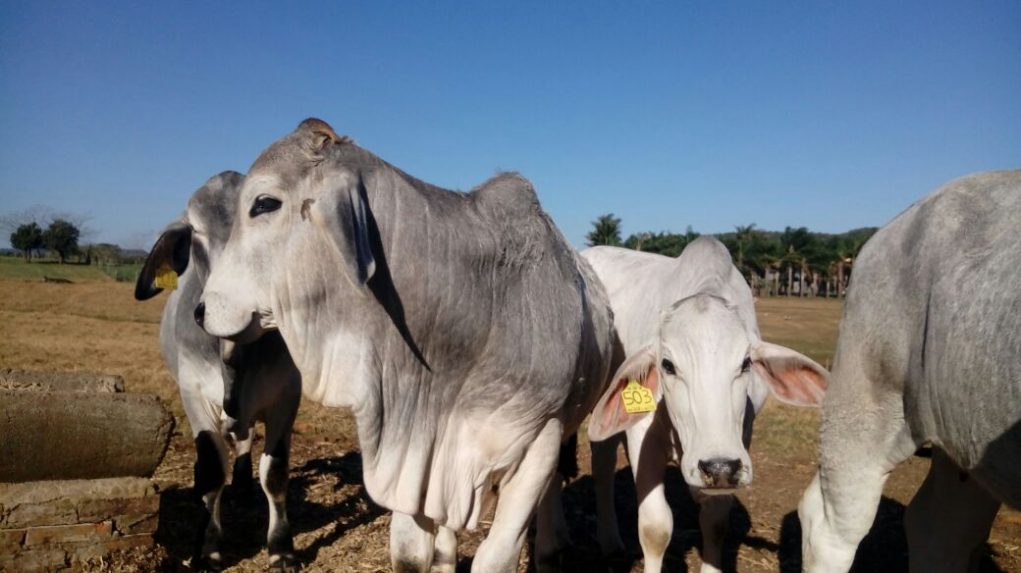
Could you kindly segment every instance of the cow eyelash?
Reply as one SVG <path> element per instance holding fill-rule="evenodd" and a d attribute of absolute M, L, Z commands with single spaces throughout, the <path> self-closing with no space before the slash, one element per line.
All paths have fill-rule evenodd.
<path fill-rule="evenodd" d="M 661 362 L 661 366 L 665 373 L 672 376 L 676 376 L 676 370 L 674 364 L 669 360 L 664 358 Z"/>
<path fill-rule="evenodd" d="M 262 195 L 256 198 L 249 212 L 249 216 L 253 218 L 263 214 L 278 210 L 283 205 L 281 201 L 273 197 L 266 195 Z"/>

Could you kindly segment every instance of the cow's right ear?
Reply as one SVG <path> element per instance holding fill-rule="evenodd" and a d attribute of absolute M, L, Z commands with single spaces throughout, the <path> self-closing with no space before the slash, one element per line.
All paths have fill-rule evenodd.
<path fill-rule="evenodd" d="M 345 275 L 356 288 L 364 287 L 375 272 L 376 263 L 372 245 L 373 239 L 370 224 L 370 214 L 366 189 L 359 176 L 351 173 L 338 173 L 331 176 L 326 176 L 322 182 L 324 192 L 315 203 L 323 217 L 328 238 L 337 249 L 346 269 Z"/>
<path fill-rule="evenodd" d="M 141 301 L 146 300 L 162 292 L 163 288 L 157 288 L 154 283 L 161 269 L 169 268 L 175 272 L 178 276 L 184 273 L 189 263 L 192 234 L 192 228 L 188 223 L 176 222 L 167 227 L 157 241 L 150 252 L 137 279 L 135 290 L 135 299 Z"/>
<path fill-rule="evenodd" d="M 296 132 L 302 135 L 301 141 L 304 149 L 310 158 L 314 160 L 321 160 L 328 147 L 333 144 L 341 145 L 352 142 L 348 136 L 339 136 L 327 122 L 317 118 L 307 118 L 296 128 Z"/>
<path fill-rule="evenodd" d="M 609 386 L 596 404 L 589 421 L 588 436 L 590 441 L 602 441 L 630 427 L 654 411 L 662 397 L 662 391 L 656 366 L 655 353 L 651 347 L 645 347 L 625 360 L 614 375 Z M 634 382 L 644 390 L 635 391 L 628 386 Z"/>

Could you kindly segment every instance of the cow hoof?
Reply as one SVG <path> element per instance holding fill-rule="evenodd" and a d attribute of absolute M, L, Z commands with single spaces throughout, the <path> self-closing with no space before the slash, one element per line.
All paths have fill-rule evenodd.
<path fill-rule="evenodd" d="M 300 570 L 300 565 L 295 557 L 290 554 L 285 555 L 280 555 L 271 557 L 271 561 L 269 569 L 272 573 L 298 573 Z"/>

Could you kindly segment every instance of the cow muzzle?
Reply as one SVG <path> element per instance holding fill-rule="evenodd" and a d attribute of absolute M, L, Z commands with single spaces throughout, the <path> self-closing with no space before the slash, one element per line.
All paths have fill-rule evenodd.
<path fill-rule="evenodd" d="M 714 458 L 698 461 L 697 465 L 703 484 L 703 489 L 724 489 L 731 490 L 741 486 L 741 477 L 743 465 L 740 459 Z"/>
<path fill-rule="evenodd" d="M 254 309 L 246 309 L 241 306 L 234 304 L 222 295 L 214 292 L 205 295 L 194 310 L 194 317 L 198 325 L 211 335 L 243 344 L 252 342 L 258 339 L 263 333 L 258 314 Z"/>

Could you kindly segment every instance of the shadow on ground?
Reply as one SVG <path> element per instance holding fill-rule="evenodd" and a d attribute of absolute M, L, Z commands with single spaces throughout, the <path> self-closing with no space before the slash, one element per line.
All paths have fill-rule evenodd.
<path fill-rule="evenodd" d="M 903 522 L 906 506 L 884 495 L 881 500 L 873 526 L 860 545 L 852 569 L 852 573 L 881 572 L 905 572 L 909 571 L 907 542 L 903 526 Z M 796 512 L 790 512 L 783 517 L 779 552 L 780 568 L 781 573 L 801 573 L 801 526 Z M 980 560 L 978 571 L 982 573 L 1006 573 L 990 558 L 990 549 L 987 544 Z"/>
<path fill-rule="evenodd" d="M 356 450 L 337 457 L 314 459 L 292 469 L 288 489 L 287 507 L 293 534 L 324 529 L 327 533 L 306 547 L 296 547 L 300 563 L 313 563 L 322 547 L 327 547 L 350 530 L 384 515 L 384 510 L 371 501 L 365 491 L 362 479 L 362 459 Z M 245 491 L 227 487 L 223 493 L 222 516 L 224 529 L 223 566 L 228 567 L 258 555 L 265 548 L 269 506 L 257 481 L 254 489 Z M 187 570 L 182 567 L 193 555 L 201 510 L 192 488 L 176 488 L 162 492 L 159 525 L 156 537 L 158 542 L 166 548 L 172 562 L 167 571 Z M 305 495 L 312 486 L 322 487 L 322 477 L 327 474 L 335 476 L 338 482 L 331 486 L 336 494 L 343 486 L 356 485 L 358 489 L 352 494 L 327 495 L 328 504 L 309 500 Z"/>
<path fill-rule="evenodd" d="M 362 460 L 357 451 L 340 456 L 316 459 L 292 469 L 288 492 L 288 512 L 294 532 L 325 531 L 308 546 L 298 546 L 297 555 L 303 564 L 315 563 L 320 552 L 351 530 L 380 518 L 386 512 L 367 497 L 362 479 Z M 634 482 L 628 467 L 616 473 L 615 499 L 625 554 L 607 558 L 601 555 L 597 537 L 594 480 L 586 474 L 565 486 L 563 499 L 573 545 L 562 555 L 562 570 L 566 573 L 627 573 L 640 566 L 642 555 L 637 535 L 637 509 Z M 268 513 L 265 499 L 258 487 L 244 496 L 228 487 L 224 494 L 223 517 L 225 531 L 224 562 L 226 567 L 257 556 L 264 550 Z M 795 511 L 781 517 L 779 542 L 751 534 L 750 514 L 740 500 L 735 500 L 724 550 L 724 571 L 737 571 L 739 549 L 744 546 L 776 554 L 781 573 L 801 572 L 801 528 Z M 905 505 L 883 496 L 873 528 L 861 544 L 852 572 L 908 572 L 908 560 L 903 524 Z M 192 556 L 200 510 L 190 487 L 163 491 L 157 541 L 166 548 L 171 560 L 161 571 L 187 571 L 182 565 Z M 668 468 L 665 482 L 666 494 L 673 511 L 674 529 L 664 562 L 664 571 L 689 572 L 685 556 L 701 547 L 697 508 L 677 467 Z M 985 553 L 979 570 L 983 573 L 1003 573 Z M 470 573 L 471 556 L 461 557 L 456 571 Z M 306 495 L 311 487 L 319 488 L 316 498 L 328 500 L 324 503 L 309 500 Z M 531 555 L 534 532 L 530 532 L 528 550 Z M 332 488 L 333 496 L 320 490 L 324 487 Z M 334 483 L 324 483 L 324 476 L 331 477 Z"/>
<path fill-rule="evenodd" d="M 617 471 L 615 482 L 615 500 L 621 532 L 627 551 L 626 555 L 610 560 L 602 557 L 596 536 L 596 516 L 594 482 L 590 476 L 584 476 L 567 486 L 564 493 L 565 510 L 574 545 L 563 557 L 564 573 L 600 572 L 627 573 L 640 563 L 642 554 L 637 535 L 637 508 L 634 482 L 629 468 Z M 727 572 L 738 571 L 738 554 L 741 547 L 746 546 L 776 554 L 779 564 L 779 570 L 784 573 L 801 572 L 801 528 L 796 512 L 792 511 L 781 518 L 779 542 L 750 534 L 752 528 L 749 513 L 740 500 L 736 500 L 730 516 L 728 536 L 724 548 L 723 570 Z M 852 572 L 908 572 L 907 546 L 903 526 L 905 506 L 891 498 L 882 497 L 875 524 L 861 544 Z M 667 471 L 665 485 L 667 498 L 673 511 L 674 525 L 673 534 L 664 561 L 664 571 L 689 572 L 684 556 L 692 551 L 699 552 L 702 541 L 698 523 L 698 509 L 678 468 L 670 466 Z M 979 571 L 983 573 L 1006 573 L 991 560 L 988 547 L 981 559 Z M 468 566 L 457 570 L 468 573 Z"/>

